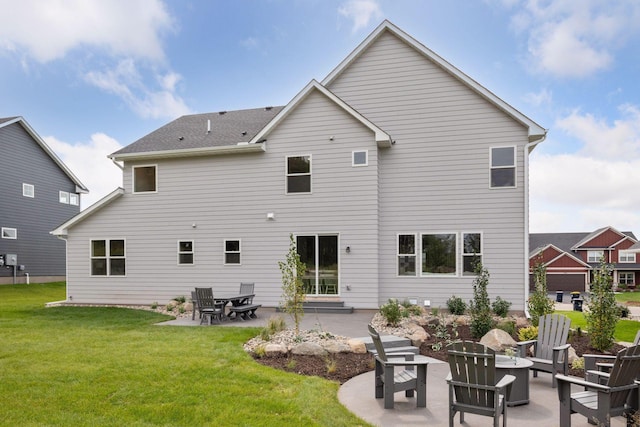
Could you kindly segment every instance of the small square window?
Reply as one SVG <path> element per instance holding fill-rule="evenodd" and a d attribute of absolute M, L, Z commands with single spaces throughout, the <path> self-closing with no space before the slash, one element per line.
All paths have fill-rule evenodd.
<path fill-rule="evenodd" d="M 366 151 L 356 151 L 352 152 L 352 166 L 356 167 L 357 166 L 367 166 L 368 164 L 368 151 L 364 150 Z"/>
<path fill-rule="evenodd" d="M 2 227 L 1 231 L 1 235 L 3 239 L 17 239 L 17 229 L 15 228 L 10 228 Z"/>
<path fill-rule="evenodd" d="M 240 240 L 225 240 L 224 245 L 224 264 L 240 264 L 241 259 L 240 254 L 241 256 L 241 249 Z"/>
<path fill-rule="evenodd" d="M 80 205 L 79 204 L 79 198 L 80 200 L 79 194 L 75 193 L 70 193 L 69 196 L 69 204 L 76 206 Z"/>
<path fill-rule="evenodd" d="M 187 265 L 194 264 L 194 246 L 193 241 L 178 241 L 178 265 Z"/>
<path fill-rule="evenodd" d="M 156 192 L 157 186 L 157 181 L 156 166 L 139 166 L 137 167 L 133 167 L 133 192 L 136 193 L 152 192 Z"/>
<path fill-rule="evenodd" d="M 35 192 L 34 185 L 30 184 L 23 183 L 23 196 L 25 197 L 29 197 L 33 198 L 35 196 Z"/>
<path fill-rule="evenodd" d="M 59 194 L 59 202 L 65 204 L 69 204 L 69 193 L 64 191 L 60 191 Z"/>

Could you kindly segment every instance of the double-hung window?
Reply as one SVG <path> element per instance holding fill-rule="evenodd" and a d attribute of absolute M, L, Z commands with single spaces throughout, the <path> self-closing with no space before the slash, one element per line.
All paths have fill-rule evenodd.
<path fill-rule="evenodd" d="M 25 183 L 23 183 L 23 196 L 32 198 L 35 196 L 35 192 L 34 185 Z"/>
<path fill-rule="evenodd" d="M 187 265 L 194 264 L 194 241 L 178 241 L 178 265 Z"/>
<path fill-rule="evenodd" d="M 241 244 L 240 240 L 236 239 L 228 239 L 224 241 L 224 264 L 238 265 L 241 264 Z"/>
<path fill-rule="evenodd" d="M 151 165 L 147 166 L 133 166 L 133 193 L 142 193 L 157 192 L 157 169 L 155 165 Z"/>
<path fill-rule="evenodd" d="M 398 276 L 416 276 L 417 243 L 415 234 L 400 234 L 398 237 L 397 248 Z"/>
<path fill-rule="evenodd" d="M 634 278 L 635 280 L 635 273 L 631 272 L 619 272 L 618 275 L 618 284 L 620 285 L 633 286 L 635 283 Z"/>
<path fill-rule="evenodd" d="M 288 194 L 295 193 L 311 193 L 311 155 L 304 155 L 302 156 L 288 156 L 286 159 L 286 191 Z"/>
<path fill-rule="evenodd" d="M 599 263 L 604 256 L 604 251 L 602 250 L 591 250 L 587 252 L 587 262 L 592 263 Z"/>
<path fill-rule="evenodd" d="M 436 275 L 455 276 L 457 273 L 456 256 L 457 252 L 457 239 L 455 233 L 442 233 L 438 234 L 422 234 L 421 237 L 421 275 Z"/>
<path fill-rule="evenodd" d="M 125 239 L 97 239 L 91 241 L 91 276 L 124 276 L 126 271 L 125 244 Z"/>
<path fill-rule="evenodd" d="M 479 233 L 462 233 L 462 257 L 463 275 L 474 275 L 476 264 L 482 262 L 482 235 Z"/>
<path fill-rule="evenodd" d="M 620 264 L 621 263 L 635 263 L 636 261 L 636 254 L 633 252 L 622 250 L 620 250 L 618 256 Z"/>
<path fill-rule="evenodd" d="M 491 188 L 512 187 L 516 187 L 516 154 L 515 147 L 492 147 L 490 153 L 490 174 Z"/>

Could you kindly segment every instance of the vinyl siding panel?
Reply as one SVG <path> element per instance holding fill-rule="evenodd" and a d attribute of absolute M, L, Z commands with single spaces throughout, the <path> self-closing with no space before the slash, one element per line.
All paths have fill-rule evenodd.
<path fill-rule="evenodd" d="M 449 232 L 483 232 L 483 262 L 491 274 L 491 283 L 488 290 L 492 298 L 498 295 L 513 302 L 512 309 L 522 310 L 524 306 L 525 277 L 524 146 L 527 142 L 527 129 L 475 92 L 387 31 L 329 85 L 329 89 L 391 135 L 396 143 L 391 149 L 380 153 L 380 287 L 379 302 L 383 303 L 389 298 L 415 297 L 431 300 L 432 306 L 444 306 L 448 298 L 455 294 L 468 301 L 472 296 L 472 277 L 396 277 L 396 237 L 398 233 L 426 233 Z M 517 146 L 517 187 L 512 189 L 490 189 L 490 146 Z"/>
<path fill-rule="evenodd" d="M 289 246 L 289 234 L 335 234 L 339 235 L 340 298 L 353 307 L 376 307 L 377 301 L 378 155 L 373 133 L 321 94 L 315 91 L 268 136 L 267 152 L 146 162 L 138 165 L 157 164 L 158 192 L 150 194 L 131 194 L 133 163 L 127 163 L 124 172 L 125 195 L 74 227 L 68 241 L 70 255 L 68 291 L 75 302 L 150 304 L 154 301 L 165 302 L 179 295 L 187 295 L 196 286 L 213 286 L 215 293 L 235 293 L 243 280 L 256 282 L 256 300 L 267 306 L 277 306 L 281 297 L 281 276 L 277 263 L 284 259 Z M 90 277 L 89 272 L 89 243 L 92 238 L 126 238 L 127 277 Z M 312 194 L 285 194 L 285 160 L 287 155 L 312 155 Z M 223 243 L 225 239 L 241 239 L 241 265 L 223 265 Z M 177 240 L 194 240 L 195 265 L 177 266 Z M 369 167 L 351 167 L 353 150 L 368 150 Z M 267 220 L 267 212 L 275 213 L 275 220 Z M 351 253 L 346 255 L 345 246 L 351 246 Z"/>
<path fill-rule="evenodd" d="M 18 255 L 18 263 L 25 266 L 25 272 L 35 279 L 46 276 L 64 276 L 66 272 L 66 262 L 65 243 L 48 233 L 53 229 L 79 212 L 79 206 L 59 203 L 59 191 L 75 193 L 76 186 L 51 158 L 18 122 L 10 125 L 0 128 L 0 147 L 4 161 L 0 171 L 0 195 L 2 199 L 0 206 L 0 227 L 16 228 L 18 238 L 14 240 L 0 238 L 0 254 L 10 253 Z M 23 196 L 23 183 L 34 185 L 34 198 Z M 11 277 L 13 273 L 12 269 L 0 268 L 0 279 Z"/>

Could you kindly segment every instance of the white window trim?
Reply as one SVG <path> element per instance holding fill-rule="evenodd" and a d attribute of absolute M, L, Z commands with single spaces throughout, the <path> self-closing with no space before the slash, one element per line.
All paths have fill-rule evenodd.
<path fill-rule="evenodd" d="M 629 251 L 625 250 L 620 250 L 618 254 L 618 262 L 621 263 L 635 263 L 636 261 L 636 253 L 634 252 Z M 623 255 L 626 259 L 623 261 L 622 259 Z"/>
<path fill-rule="evenodd" d="M 223 244 L 223 265 L 238 266 L 242 265 L 242 243 L 241 239 L 227 238 L 229 239 L 224 239 Z M 239 256 L 239 262 L 237 263 L 228 263 L 226 262 L 227 256 L 227 254 L 236 254 L 236 252 Z M 233 242 L 237 241 L 238 243 L 238 251 L 227 251 L 226 248 L 226 243 L 229 242 Z"/>
<path fill-rule="evenodd" d="M 458 278 L 461 276 L 460 257 L 460 232 L 444 231 L 431 231 L 429 232 L 423 232 L 419 233 L 419 240 L 418 263 L 417 267 L 420 277 L 439 278 Z M 422 271 L 422 260 L 423 246 L 422 248 L 423 235 L 439 235 L 442 234 L 449 234 L 455 236 L 455 255 L 454 259 L 456 264 L 454 273 L 450 274 L 426 273 Z"/>
<path fill-rule="evenodd" d="M 195 265 L 195 240 L 184 239 L 182 240 L 178 240 L 177 243 L 177 265 L 180 266 L 190 266 Z M 182 254 L 191 254 L 192 256 L 193 262 L 191 263 L 181 263 L 180 260 L 180 255 L 184 255 Z M 180 251 L 180 243 L 182 243 L 183 242 L 190 242 L 191 244 L 191 251 Z"/>
<path fill-rule="evenodd" d="M 13 240 L 17 240 L 17 228 L 3 227 L 1 229 L 0 236 L 4 239 Z"/>
<path fill-rule="evenodd" d="M 599 263 L 602 257 L 604 257 L 604 250 L 588 250 L 587 253 L 587 263 Z M 591 259 L 591 254 L 596 253 L 599 255 L 598 256 L 597 260 L 593 261 Z"/>
<path fill-rule="evenodd" d="M 471 256 L 476 255 L 480 257 L 481 263 L 484 251 L 484 236 L 483 232 L 479 231 L 462 231 L 460 234 L 460 275 L 468 277 L 473 274 L 465 274 L 464 269 L 464 256 Z M 464 252 L 465 248 L 464 247 L 464 236 L 467 234 L 480 234 L 480 253 L 476 254 L 468 254 Z"/>
<path fill-rule="evenodd" d="M 70 205 L 79 206 L 79 202 L 80 198 L 79 194 L 75 193 L 69 193 L 69 203 Z"/>
<path fill-rule="evenodd" d="M 128 273 L 127 262 L 126 263 L 127 255 L 127 244 L 125 238 L 89 238 L 89 257 L 90 261 L 89 266 L 89 273 L 90 277 L 107 277 L 122 278 L 126 277 Z M 91 272 L 91 261 L 95 258 L 106 258 L 107 275 L 93 275 Z M 125 275 L 111 275 L 110 259 L 125 259 Z M 92 243 L 90 242 L 104 240 L 105 242 L 107 254 L 103 257 L 94 257 L 92 254 Z M 116 240 L 122 240 L 124 245 L 124 256 L 111 256 L 110 251 L 110 247 L 109 242 Z"/>
<path fill-rule="evenodd" d="M 635 285 L 635 273 L 633 272 L 618 272 L 618 284 L 631 285 Z M 625 277 L 629 275 L 631 276 L 631 283 L 621 283 L 621 279 L 620 277 L 621 275 L 625 275 Z"/>
<path fill-rule="evenodd" d="M 70 200 L 69 192 L 63 191 L 59 191 L 59 202 L 63 204 L 69 204 Z"/>
<path fill-rule="evenodd" d="M 418 273 L 421 269 L 419 253 L 420 253 L 420 243 L 418 240 L 418 233 L 406 232 L 408 233 L 396 233 L 396 254 L 395 263 L 396 277 L 404 278 L 413 277 L 418 277 Z M 399 275 L 398 261 L 400 256 L 414 256 L 415 260 L 415 273 L 412 275 Z M 414 236 L 414 254 L 400 253 L 400 246 L 399 237 L 402 236 Z"/>
<path fill-rule="evenodd" d="M 517 165 L 518 161 L 517 156 L 517 146 L 511 145 L 504 146 L 495 146 L 489 147 L 489 189 L 513 189 L 518 188 L 518 169 Z M 505 169 L 509 168 L 514 168 L 514 186 L 495 186 L 495 187 L 491 185 L 491 173 L 493 169 Z M 511 166 L 498 166 L 494 167 L 492 164 L 493 155 L 493 149 L 498 149 L 501 148 L 513 148 L 514 164 Z"/>
<path fill-rule="evenodd" d="M 284 169 L 285 175 L 285 195 L 307 195 L 313 193 L 313 159 L 311 154 L 298 154 L 294 155 L 285 155 L 285 165 Z M 310 184 L 310 192 L 288 192 L 288 180 L 289 176 L 305 176 L 307 175 L 309 176 Z M 299 174 L 288 174 L 288 159 L 293 157 L 309 157 L 309 173 Z"/>
<path fill-rule="evenodd" d="M 32 184 L 23 183 L 22 185 L 23 189 L 23 196 L 26 197 L 34 198 L 35 196 L 35 186 Z"/>
<path fill-rule="evenodd" d="M 132 166 L 131 172 L 132 176 L 131 181 L 131 188 L 132 194 L 154 194 L 158 192 L 158 164 L 146 164 L 140 165 Z M 154 184 L 155 190 L 153 191 L 135 191 L 135 169 L 140 168 L 144 168 L 147 167 L 155 167 L 155 186 Z"/>
<path fill-rule="evenodd" d="M 364 167 L 368 166 L 368 150 L 356 150 L 352 151 L 352 167 Z M 355 161 L 355 157 L 356 153 L 364 153 L 365 155 L 365 162 L 362 164 L 356 164 Z"/>

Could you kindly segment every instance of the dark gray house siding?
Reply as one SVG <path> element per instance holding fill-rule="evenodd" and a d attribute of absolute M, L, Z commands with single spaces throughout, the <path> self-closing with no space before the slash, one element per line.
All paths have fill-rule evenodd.
<path fill-rule="evenodd" d="M 28 274 L 31 281 L 64 279 L 66 272 L 66 247 L 65 242 L 50 234 L 55 227 L 80 212 L 79 192 L 86 192 L 85 188 L 74 181 L 60 165 L 60 160 L 52 157 L 52 153 L 46 149 L 43 141 L 35 139 L 29 126 L 22 120 L 0 119 L 0 151 L 2 158 L 2 166 L 0 170 L 0 227 L 17 230 L 17 238 L 13 239 L 0 236 L 0 254 L 17 254 L 18 265 L 24 265 L 24 270 L 16 273 L 18 283 L 24 283 Z M 13 268 L 0 267 L 0 283 L 13 283 Z M 78 204 L 60 203 L 60 191 L 78 195 Z M 34 197 L 23 196 L 23 184 L 33 185 Z"/>

